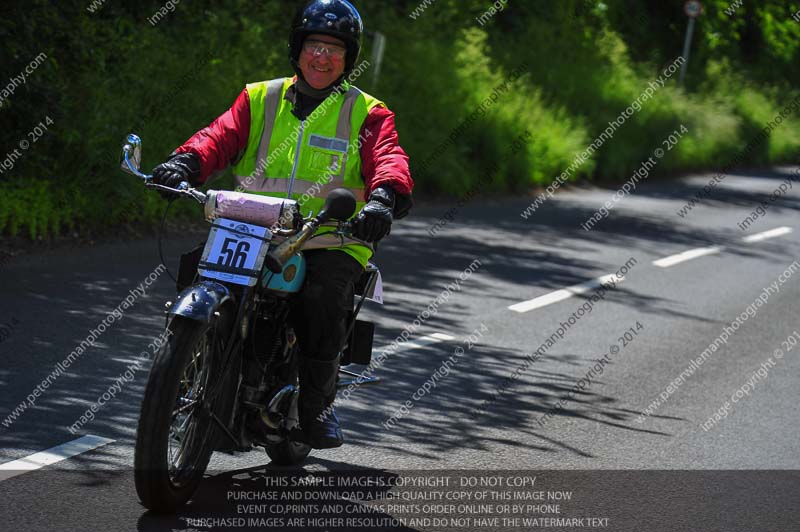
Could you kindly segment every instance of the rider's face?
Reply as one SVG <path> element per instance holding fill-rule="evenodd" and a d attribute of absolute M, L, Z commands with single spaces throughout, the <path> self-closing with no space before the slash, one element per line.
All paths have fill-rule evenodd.
<path fill-rule="evenodd" d="M 346 50 L 344 42 L 331 36 L 322 34 L 311 34 L 305 40 L 299 58 L 299 66 L 305 80 L 315 89 L 323 89 L 329 86 L 342 75 L 345 64 L 345 57 L 342 51 Z"/>

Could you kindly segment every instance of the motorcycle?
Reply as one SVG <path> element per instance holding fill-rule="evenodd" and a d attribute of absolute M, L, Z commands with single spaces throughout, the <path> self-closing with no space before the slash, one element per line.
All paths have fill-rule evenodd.
<path fill-rule="evenodd" d="M 167 302 L 166 340 L 155 355 L 144 393 L 135 444 L 134 473 L 137 493 L 144 506 L 156 512 L 173 512 L 191 498 L 201 481 L 214 451 L 249 451 L 262 446 L 273 463 L 287 466 L 301 463 L 312 449 L 303 440 L 299 417 L 298 342 L 289 319 L 290 306 L 302 288 L 306 269 L 302 249 L 314 238 L 318 228 L 327 226 L 342 243 L 359 241 L 350 237 L 348 219 L 355 213 L 355 197 L 346 189 L 332 190 L 318 215 L 301 216 L 296 201 L 232 191 L 200 191 L 184 183 L 175 189 L 152 183 L 152 176 L 141 173 L 141 139 L 132 133 L 123 148 L 121 169 L 144 180 L 146 186 L 201 203 L 211 227 L 192 282 L 178 294 L 174 302 Z M 374 324 L 356 319 L 365 299 L 383 302 L 379 269 L 370 263 L 356 286 L 357 299 L 348 322 L 346 340 L 340 351 L 341 365 L 370 363 Z M 338 386 L 379 381 L 339 367 L 349 379 L 339 379 Z"/>

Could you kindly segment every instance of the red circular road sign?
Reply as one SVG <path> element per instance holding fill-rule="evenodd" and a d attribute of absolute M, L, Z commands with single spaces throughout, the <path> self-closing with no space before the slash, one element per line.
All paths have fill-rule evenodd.
<path fill-rule="evenodd" d="M 703 9 L 701 2 L 696 0 L 690 0 L 685 3 L 684 8 L 686 15 L 691 18 L 695 18 L 699 17 L 702 13 Z"/>

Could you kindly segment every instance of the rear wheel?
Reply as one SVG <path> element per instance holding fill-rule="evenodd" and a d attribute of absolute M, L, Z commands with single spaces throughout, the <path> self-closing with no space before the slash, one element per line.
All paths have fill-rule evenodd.
<path fill-rule="evenodd" d="M 311 451 L 311 447 L 304 443 L 293 441 L 287 439 L 277 444 L 267 446 L 265 451 L 275 465 L 296 465 L 302 463 Z"/>
<path fill-rule="evenodd" d="M 228 331 L 224 325 L 230 321 L 221 317 L 211 324 L 177 316 L 167 325 L 172 334 L 156 355 L 145 390 L 137 433 L 134 465 L 136 490 L 144 506 L 156 512 L 171 512 L 189 500 L 202 478 L 212 454 L 217 431 L 209 412 L 221 413 L 212 403 L 228 403 L 217 393 L 208 393 L 218 383 L 221 376 L 221 360 Z"/>

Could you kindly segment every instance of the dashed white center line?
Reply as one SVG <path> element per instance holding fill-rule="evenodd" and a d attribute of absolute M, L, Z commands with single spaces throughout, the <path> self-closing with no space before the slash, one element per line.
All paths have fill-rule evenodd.
<path fill-rule="evenodd" d="M 31 455 L 24 458 L 5 463 L 0 465 L 0 482 L 8 479 L 70 458 L 114 442 L 114 440 L 92 435 L 88 435 L 77 439 Z"/>
<path fill-rule="evenodd" d="M 756 242 L 788 234 L 792 232 L 792 228 L 787 226 L 783 226 L 778 228 L 747 236 L 742 239 L 742 241 L 747 243 Z"/>
<path fill-rule="evenodd" d="M 665 268 L 703 256 L 719 253 L 724 248 L 716 246 L 712 246 L 713 247 L 697 248 L 693 249 L 674 255 L 653 261 L 653 265 Z"/>
<path fill-rule="evenodd" d="M 373 349 L 372 354 L 372 360 L 382 360 L 379 354 L 394 346 L 394 352 L 424 347 L 442 342 L 456 340 L 453 336 L 443 333 L 436 332 L 419 338 L 415 340 L 407 341 L 401 344 L 397 344 L 397 340 L 387 347 Z M 379 382 L 378 378 L 373 376 L 369 376 L 370 372 L 366 370 L 360 374 L 341 369 L 347 374 L 357 378 L 355 379 L 348 379 L 339 382 L 339 387 L 349 386 L 353 384 L 359 385 L 363 382 Z M 363 375 L 366 371 L 367 375 Z"/>
<path fill-rule="evenodd" d="M 617 283 L 623 281 L 625 277 L 618 277 L 614 274 L 609 274 L 586 282 L 570 286 L 533 299 L 515 304 L 508 307 L 508 309 L 519 313 L 523 313 L 555 303 L 559 302 L 574 296 L 589 292 L 609 282 L 616 281 Z"/>
<path fill-rule="evenodd" d="M 722 246 L 713 246 L 711 247 L 697 248 L 653 261 L 653 265 L 665 268 L 687 261 L 704 256 L 718 253 L 726 248 Z M 741 238 L 743 242 L 748 243 L 757 242 L 791 233 L 793 229 L 787 226 L 784 226 Z"/>
<path fill-rule="evenodd" d="M 406 350 L 423 347 L 445 341 L 450 341 L 455 339 L 455 337 L 442 333 L 437 332 L 419 338 L 419 339 L 408 341 L 397 346 L 396 351 Z M 381 351 L 381 348 L 372 352 Z"/>
<path fill-rule="evenodd" d="M 550 305 L 593 290 L 616 278 L 615 274 L 610 274 L 595 279 L 558 290 L 536 298 L 511 305 L 508 309 L 519 313 L 523 313 Z M 719 253 L 726 248 L 722 246 L 711 246 L 692 249 L 653 261 L 653 265 L 663 268 L 667 268 L 693 259 Z M 742 238 L 743 242 L 748 243 L 757 242 L 791 233 L 793 228 L 786 226 L 776 228 Z M 621 277 L 617 282 L 621 282 L 625 277 Z"/>

